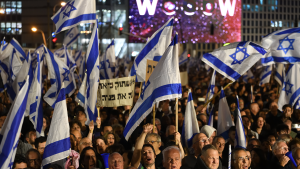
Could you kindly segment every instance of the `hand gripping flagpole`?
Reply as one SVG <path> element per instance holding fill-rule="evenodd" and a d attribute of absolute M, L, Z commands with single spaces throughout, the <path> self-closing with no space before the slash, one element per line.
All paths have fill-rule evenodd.
<path fill-rule="evenodd" d="M 213 100 L 218 96 L 220 95 L 221 91 L 221 89 L 217 94 L 213 95 L 213 97 L 206 102 L 203 107 L 204 109 L 208 104 L 209 103 Z M 223 89 L 224 90 L 230 86 L 233 82 L 231 82 L 227 84 Z"/>

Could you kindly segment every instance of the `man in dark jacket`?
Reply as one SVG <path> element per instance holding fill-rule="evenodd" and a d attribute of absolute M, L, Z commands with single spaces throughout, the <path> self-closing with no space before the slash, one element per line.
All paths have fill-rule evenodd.
<path fill-rule="evenodd" d="M 197 158 L 197 162 L 194 168 L 195 169 L 221 169 L 222 167 L 221 161 L 219 159 L 219 155 L 218 151 L 216 147 L 212 145 L 208 145 L 204 146 L 201 152 L 201 156 Z"/>

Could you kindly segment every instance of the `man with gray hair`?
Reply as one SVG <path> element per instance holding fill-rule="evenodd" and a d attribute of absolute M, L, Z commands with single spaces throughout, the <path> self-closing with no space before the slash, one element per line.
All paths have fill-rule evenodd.
<path fill-rule="evenodd" d="M 286 166 L 287 165 L 291 165 L 288 163 L 291 163 L 289 157 L 288 157 L 285 155 L 289 150 L 287 145 L 285 141 L 283 140 L 277 140 L 272 147 L 272 150 L 274 155 L 270 162 L 271 165 L 270 168 L 281 168 Z"/>
<path fill-rule="evenodd" d="M 181 162 L 182 156 L 181 152 L 179 148 L 175 146 L 170 146 L 166 148 L 162 151 L 163 157 L 163 167 L 166 169 L 180 169 L 181 167 Z"/>
<path fill-rule="evenodd" d="M 123 169 L 124 162 L 123 159 L 122 155 L 118 154 L 120 153 L 115 152 L 111 154 L 110 153 L 108 160 L 109 169 Z"/>
<path fill-rule="evenodd" d="M 215 146 L 208 144 L 209 145 L 205 145 L 202 149 L 200 158 L 197 158 L 197 162 L 194 168 L 195 169 L 200 169 L 198 168 L 205 169 L 222 169 L 222 164 L 219 158 L 219 154 L 217 148 Z"/>
<path fill-rule="evenodd" d="M 231 168 L 236 169 L 248 169 L 250 166 L 249 158 L 250 158 L 247 154 L 246 150 L 242 148 L 235 148 L 232 153 Z"/>

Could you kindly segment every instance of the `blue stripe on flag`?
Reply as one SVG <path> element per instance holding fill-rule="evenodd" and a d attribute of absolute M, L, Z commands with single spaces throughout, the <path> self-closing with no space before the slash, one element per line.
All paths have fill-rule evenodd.
<path fill-rule="evenodd" d="M 70 93 L 75 87 L 73 82 L 71 82 L 65 89 L 66 94 L 67 93 Z"/>
<path fill-rule="evenodd" d="M 296 33 L 300 33 L 300 28 L 292 28 L 290 29 L 286 29 L 288 30 L 281 31 L 274 35 L 280 35 L 287 34 Z"/>
<path fill-rule="evenodd" d="M 265 74 L 262 76 L 261 81 L 267 77 L 273 72 L 271 71 L 269 71 L 269 72 Z"/>
<path fill-rule="evenodd" d="M 10 42 L 11 45 L 15 47 L 14 48 L 24 57 L 25 60 L 27 58 L 25 53 L 21 47 L 16 43 L 18 42 L 16 42 L 12 39 Z"/>
<path fill-rule="evenodd" d="M 271 62 L 290 62 L 288 63 L 300 62 L 300 58 L 298 57 L 289 56 L 287 57 L 283 57 L 269 56 L 271 57 L 261 58 L 261 63 L 264 64 Z"/>
<path fill-rule="evenodd" d="M 81 35 L 79 33 L 77 34 L 76 35 L 66 46 L 68 46 Z"/>
<path fill-rule="evenodd" d="M 276 71 L 275 74 L 276 77 L 282 82 L 283 82 L 282 76 Z"/>
<path fill-rule="evenodd" d="M 60 75 L 59 67 L 56 62 L 54 58 L 53 53 L 47 49 L 52 62 L 53 67 L 55 72 L 55 75 L 57 79 L 55 79 L 57 83 L 57 90 L 56 90 L 58 93 L 61 88 L 61 84 Z M 55 103 L 54 105 L 50 105 L 54 108 L 53 106 L 55 106 Z M 50 80 L 51 82 L 51 79 Z M 50 98 L 50 95 L 49 96 Z"/>
<path fill-rule="evenodd" d="M 79 92 L 78 91 L 77 98 L 83 103 L 85 103 L 85 97 Z"/>
<path fill-rule="evenodd" d="M 154 90 L 150 96 L 141 104 L 134 114 L 130 119 L 125 127 L 124 132 L 123 132 L 125 137 L 131 128 L 139 119 L 147 110 L 151 108 L 154 101 L 156 99 L 160 97 L 175 94 L 180 94 L 182 93 L 181 89 L 181 85 L 180 83 L 178 84 L 169 84 L 162 86 L 159 87 L 155 89 Z"/>
<path fill-rule="evenodd" d="M 260 53 L 263 55 L 267 53 L 265 49 L 258 45 L 252 42 L 250 42 L 249 45 L 250 45 L 254 48 Z"/>
<path fill-rule="evenodd" d="M 184 63 L 188 60 L 188 58 L 184 60 L 179 63 L 179 65 L 180 65 Z"/>
<path fill-rule="evenodd" d="M 203 56 L 206 60 L 210 62 L 219 69 L 225 73 L 229 76 L 236 80 L 237 79 L 241 77 L 241 75 L 240 74 L 236 72 L 231 68 L 220 60 L 211 54 L 207 53 L 206 52 Z"/>
<path fill-rule="evenodd" d="M 71 26 L 83 21 L 90 20 L 96 20 L 96 14 L 92 13 L 94 14 L 85 14 L 78 16 L 78 17 L 66 20 L 56 31 L 57 32 L 59 32 L 65 27 Z M 55 24 L 57 23 L 55 22 L 54 22 Z"/>
<path fill-rule="evenodd" d="M 59 153 L 66 151 L 70 149 L 70 139 L 69 137 L 58 141 L 56 141 L 46 146 L 44 150 L 43 159 L 47 158 Z"/>
<path fill-rule="evenodd" d="M 295 105 L 293 104 L 296 100 L 296 99 L 300 94 L 300 88 L 298 88 L 292 95 L 289 102 L 290 105 Z"/>

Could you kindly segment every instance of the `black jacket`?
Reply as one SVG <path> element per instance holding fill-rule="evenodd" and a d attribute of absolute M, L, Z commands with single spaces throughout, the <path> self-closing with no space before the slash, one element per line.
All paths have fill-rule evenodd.
<path fill-rule="evenodd" d="M 208 167 L 200 157 L 200 155 L 197 159 L 196 165 L 195 165 L 194 169 L 210 169 Z M 222 169 L 222 163 L 220 159 L 219 161 L 219 165 L 218 169 Z"/>

